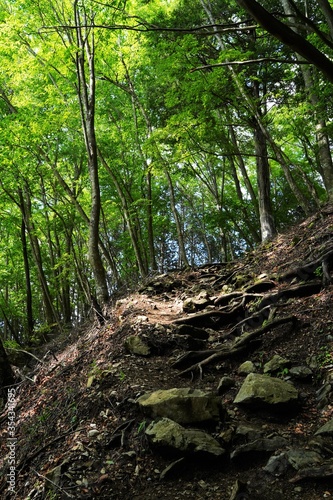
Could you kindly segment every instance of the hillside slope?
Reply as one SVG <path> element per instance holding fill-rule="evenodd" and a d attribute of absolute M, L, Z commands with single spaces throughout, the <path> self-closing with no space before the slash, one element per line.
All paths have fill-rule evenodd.
<path fill-rule="evenodd" d="M 68 498 L 89 499 L 213 499 L 220 500 L 281 498 L 311 500 L 333 496 L 333 407 L 331 403 L 331 385 L 333 377 L 333 287 L 328 282 L 330 256 L 333 251 L 333 206 L 328 206 L 289 231 L 235 262 L 211 265 L 152 277 L 136 291 L 116 301 L 110 308 L 110 320 L 103 326 L 88 324 L 53 342 L 42 352 L 33 352 L 40 362 L 21 370 L 17 385 L 10 389 L 12 406 L 0 416 L 2 481 L 0 485 L 1 498 L 10 498 L 8 476 L 10 460 L 16 465 L 11 474 L 16 499 Z M 248 380 L 259 381 L 259 389 L 242 400 Z M 156 424 L 167 426 L 169 435 L 158 439 Z M 152 392 L 158 405 L 150 407 L 145 401 Z"/>

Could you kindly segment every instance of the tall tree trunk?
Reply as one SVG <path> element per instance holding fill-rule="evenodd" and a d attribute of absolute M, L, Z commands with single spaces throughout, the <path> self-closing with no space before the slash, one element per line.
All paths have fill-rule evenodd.
<path fill-rule="evenodd" d="M 189 265 L 186 253 L 185 246 L 183 231 L 181 223 L 180 218 L 176 205 L 173 183 L 170 175 L 166 168 L 164 170 L 168 182 L 171 208 L 174 218 L 176 226 L 177 235 L 179 250 L 179 254 L 180 262 L 181 266 L 189 267 Z"/>
<path fill-rule="evenodd" d="M 32 335 L 34 327 L 33 311 L 32 302 L 32 291 L 31 286 L 30 267 L 28 253 L 27 241 L 26 234 L 26 226 L 25 219 L 26 221 L 25 207 L 22 189 L 19 189 L 19 203 L 21 210 L 22 217 L 21 224 L 21 238 L 23 257 L 25 275 L 26 295 L 26 303 L 27 325 L 27 338 L 30 339 Z"/>
<path fill-rule="evenodd" d="M 150 269 L 153 271 L 157 270 L 157 266 L 156 259 L 154 241 L 153 221 L 152 200 L 152 176 L 149 170 L 146 177 L 147 189 L 147 219 L 148 237 L 149 259 Z"/>
<path fill-rule="evenodd" d="M 21 201 L 23 204 L 21 210 L 22 210 L 22 214 L 25 218 L 25 223 L 28 233 L 33 256 L 37 270 L 37 273 L 41 288 L 45 313 L 45 318 L 48 325 L 52 328 L 57 324 L 59 325 L 59 321 L 53 303 L 46 276 L 44 271 L 42 257 L 39 243 L 31 212 L 31 202 L 28 190 L 25 193 L 26 201 L 22 195 Z"/>
<path fill-rule="evenodd" d="M 254 131 L 254 140 L 256 155 L 257 178 L 259 205 L 259 211 L 261 234 L 262 241 L 265 241 L 274 237 L 276 233 L 271 203 L 270 186 L 270 169 L 268 161 L 267 145 L 266 140 L 259 125 L 256 123 Z"/>
<path fill-rule="evenodd" d="M 87 26 L 91 24 L 86 17 L 85 10 L 83 10 L 83 20 L 78 4 L 78 0 L 74 1 L 74 12 L 78 51 L 76 55 L 76 64 L 78 83 L 78 88 L 77 88 L 81 114 L 82 126 L 88 160 L 88 164 L 91 189 L 91 207 L 89 223 L 89 233 L 88 252 L 90 264 L 93 271 L 95 282 L 97 299 L 102 306 L 107 304 L 109 297 L 105 268 L 99 250 L 99 228 L 101 205 L 98 165 L 98 159 L 97 144 L 95 132 L 95 100 L 96 96 L 95 79 L 95 58 L 94 35 L 93 29 Z"/>
<path fill-rule="evenodd" d="M 138 267 L 140 273 L 142 277 L 147 276 L 147 268 L 145 264 L 145 260 L 141 249 L 138 235 L 136 229 L 135 225 L 133 222 L 129 205 L 125 190 L 121 183 L 113 171 L 104 158 L 101 152 L 99 150 L 99 156 L 102 164 L 111 177 L 112 180 L 116 188 L 121 203 L 123 214 L 126 224 L 130 236 Z"/>

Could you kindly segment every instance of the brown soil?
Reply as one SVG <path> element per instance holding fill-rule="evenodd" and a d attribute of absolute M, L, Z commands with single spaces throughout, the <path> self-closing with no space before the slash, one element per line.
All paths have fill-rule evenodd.
<path fill-rule="evenodd" d="M 283 300 L 276 304 L 275 317 L 293 315 L 297 317 L 297 326 L 281 325 L 266 333 L 243 354 L 204 367 L 203 371 L 184 378 L 171 365 L 186 349 L 185 341 L 155 325 L 171 325 L 174 320 L 189 316 L 182 311 L 183 301 L 205 289 L 212 300 L 221 293 L 244 289 L 264 274 L 275 282 L 274 291 L 290 287 L 292 280 L 280 282 L 279 276 L 300 265 L 314 260 L 333 243 L 333 207 L 328 207 L 235 263 L 219 264 L 152 277 L 137 290 L 113 304 L 109 311 L 110 317 L 105 325 L 89 324 L 62 335 L 41 352 L 34 352 L 42 361 L 24 372 L 23 378 L 16 387 L 15 430 L 16 472 L 15 499 L 62 498 L 135 500 L 230 499 L 236 480 L 243 482 L 248 493 L 238 495 L 237 499 L 293 499 L 312 500 L 333 497 L 333 478 L 291 482 L 297 471 L 291 470 L 283 477 L 273 477 L 262 470 L 268 459 L 235 465 L 226 459 L 217 463 L 188 461 L 166 480 L 160 480 L 160 474 L 175 458 L 158 454 L 151 449 L 144 432 L 150 420 L 141 413 L 135 400 L 146 391 L 175 387 L 201 388 L 216 391 L 221 376 L 228 375 L 236 379 L 236 386 L 223 395 L 223 403 L 228 412 L 226 420 L 208 428 L 215 437 L 223 442 L 223 431 L 241 422 L 287 437 L 290 443 L 298 446 L 305 445 L 316 429 L 333 416 L 333 406 L 328 402 L 323 406 L 318 404 L 317 392 L 330 377 L 333 367 L 333 316 L 332 309 L 333 287 L 329 286 L 310 296 Z M 236 373 L 240 363 L 250 358 L 259 368 L 276 353 L 287 358 L 295 365 L 313 364 L 314 376 L 311 383 L 299 383 L 302 401 L 301 410 L 295 415 L 282 415 L 272 418 L 259 412 L 249 413 L 233 404 L 233 400 L 244 378 Z M 8 468 L 8 413 L 6 409 L 0 418 L 1 452 L 0 466 L 4 476 L 0 488 L 2 498 L 8 498 L 6 475 Z M 153 353 L 147 357 L 130 354 L 123 348 L 127 336 L 139 334 L 148 341 Z M 233 325 L 227 325 L 212 331 L 204 349 L 213 349 L 227 345 L 230 340 L 227 334 Z M 51 481 L 57 481 L 49 472 L 61 464 L 61 478 L 53 492 Z"/>

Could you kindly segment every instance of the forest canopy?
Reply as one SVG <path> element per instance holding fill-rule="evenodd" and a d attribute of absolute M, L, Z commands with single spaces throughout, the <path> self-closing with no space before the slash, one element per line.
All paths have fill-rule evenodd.
<path fill-rule="evenodd" d="M 176 268 L 231 260 L 267 240 L 333 198 L 333 174 L 332 155 L 333 11 L 329 0 L 239 0 L 235 1 L 215 0 L 122 0 L 111 2 L 88 0 L 6 0 L 0 1 L 0 207 L 1 211 L 0 272 L 0 327 L 3 340 L 25 343 L 41 333 L 81 322 L 92 309 L 103 308 L 114 294 L 154 273 Z"/>

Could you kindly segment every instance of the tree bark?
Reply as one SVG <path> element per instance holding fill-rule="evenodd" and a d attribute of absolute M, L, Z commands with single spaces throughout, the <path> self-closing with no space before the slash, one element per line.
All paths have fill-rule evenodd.
<path fill-rule="evenodd" d="M 27 325 L 27 336 L 29 340 L 32 336 L 34 325 L 33 313 L 32 302 L 32 293 L 31 286 L 30 267 L 28 253 L 26 231 L 26 224 L 25 222 L 26 218 L 24 200 L 23 196 L 22 189 L 19 189 L 19 202 L 21 210 L 22 217 L 21 224 L 21 237 L 23 257 L 25 274 L 26 294 L 26 303 Z"/>
<path fill-rule="evenodd" d="M 84 12 L 82 20 L 77 0 L 74 3 L 74 11 L 78 51 L 76 55 L 76 64 L 78 83 L 78 88 L 77 88 L 81 114 L 82 127 L 88 159 L 88 164 L 91 187 L 91 207 L 89 223 L 89 233 L 88 252 L 90 264 L 94 273 L 97 299 L 102 306 L 107 304 L 109 297 L 105 268 L 99 250 L 99 229 L 101 205 L 98 165 L 98 154 L 96 137 L 95 132 L 95 101 L 96 97 L 95 66 L 95 56 L 94 37 L 93 30 L 87 28 L 88 23 Z"/>
<path fill-rule="evenodd" d="M 281 22 L 254 0 L 236 0 L 239 6 L 243 8 L 268 32 L 297 53 L 305 58 L 305 60 L 317 67 L 329 81 L 333 83 L 333 62 L 314 46 L 303 37 L 290 28 L 285 24 Z"/>
<path fill-rule="evenodd" d="M 259 209 L 259 213 L 261 233 L 261 239 L 264 241 L 271 239 L 276 235 L 276 231 L 272 209 L 270 189 L 270 169 L 268 161 L 268 156 L 266 139 L 263 134 L 260 127 L 256 122 L 254 132 L 254 140 L 256 155 L 257 181 L 258 187 Z"/>

